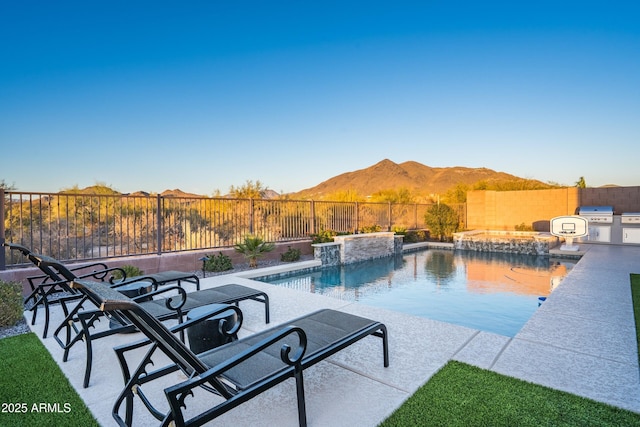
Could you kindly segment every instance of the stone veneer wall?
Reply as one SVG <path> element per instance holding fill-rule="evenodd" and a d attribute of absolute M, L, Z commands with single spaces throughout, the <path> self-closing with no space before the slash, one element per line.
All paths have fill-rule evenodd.
<path fill-rule="evenodd" d="M 454 233 L 453 237 L 455 250 L 467 250 L 481 252 L 497 252 L 532 255 L 548 255 L 551 249 L 557 246 L 559 242 L 558 238 L 547 233 L 519 232 L 506 232 L 474 230 L 476 231 Z"/>
<path fill-rule="evenodd" d="M 340 243 L 331 242 L 331 243 L 312 244 L 314 251 L 314 259 L 320 261 L 322 266 L 337 266 L 341 264 L 341 256 L 340 258 L 341 247 Z"/>
<path fill-rule="evenodd" d="M 334 237 L 334 242 L 330 243 L 314 244 L 314 258 L 322 262 L 322 266 L 333 266 L 343 264 L 347 264 L 370 259 L 391 256 L 402 252 L 403 239 L 402 236 L 397 236 L 392 232 L 380 232 L 376 233 L 357 234 Z"/>

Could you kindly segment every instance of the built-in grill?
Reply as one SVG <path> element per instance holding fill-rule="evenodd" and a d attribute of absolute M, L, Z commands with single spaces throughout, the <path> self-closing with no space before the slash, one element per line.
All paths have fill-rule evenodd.
<path fill-rule="evenodd" d="M 579 208 L 578 215 L 586 218 L 589 223 L 613 223 L 613 217 L 614 211 L 612 206 L 583 206 Z"/>
<path fill-rule="evenodd" d="M 621 216 L 621 223 L 624 224 L 640 224 L 640 214 L 639 212 L 636 212 L 632 213 L 622 213 Z"/>

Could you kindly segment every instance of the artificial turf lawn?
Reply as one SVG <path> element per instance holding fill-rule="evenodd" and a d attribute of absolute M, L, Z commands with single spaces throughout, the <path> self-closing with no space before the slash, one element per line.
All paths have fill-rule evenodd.
<path fill-rule="evenodd" d="M 450 361 L 383 423 L 380 427 L 435 426 L 534 426 L 640 426 L 640 414 L 635 413 L 559 391 L 533 384 L 455 361 Z"/>
<path fill-rule="evenodd" d="M 636 336 L 638 347 L 638 351 L 639 365 L 640 363 L 640 274 L 631 274 L 630 277 L 631 282 L 632 300 L 633 304 L 635 321 L 636 331 Z"/>
<path fill-rule="evenodd" d="M 450 361 L 381 425 L 382 427 L 409 426 L 614 426 L 640 426 L 640 415 L 604 404 L 563 392 L 508 377 L 459 362 Z M 639 358 L 640 364 L 640 274 L 632 274 L 630 279 L 634 311 Z"/>
<path fill-rule="evenodd" d="M 6 427 L 15 426 L 27 426 L 31 427 L 44 426 L 100 426 L 38 338 L 33 332 L 12 337 L 0 339 L 0 405 L 0 426 Z"/>

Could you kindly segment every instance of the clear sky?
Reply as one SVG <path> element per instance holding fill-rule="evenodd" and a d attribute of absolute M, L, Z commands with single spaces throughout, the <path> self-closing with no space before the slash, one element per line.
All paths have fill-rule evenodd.
<path fill-rule="evenodd" d="M 0 8 L 0 179 L 22 191 L 54 192 L 77 185 L 81 187 L 102 183 L 122 192 L 175 189 L 207 195 L 257 180 L 279 193 L 306 189 L 338 174 L 368 167 L 386 158 L 398 163 L 412 160 L 434 167 L 485 167 L 523 177 L 572 185 L 583 175 L 588 185 L 640 185 L 640 1 L 625 1 L 361 1 L 105 1 L 2 1 Z"/>

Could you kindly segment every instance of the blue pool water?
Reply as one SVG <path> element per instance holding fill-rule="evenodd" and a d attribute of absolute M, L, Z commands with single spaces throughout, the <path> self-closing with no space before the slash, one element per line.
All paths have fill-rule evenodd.
<path fill-rule="evenodd" d="M 326 267 L 315 271 L 278 278 L 262 278 L 265 282 L 406 313 L 512 337 L 518 332 L 539 306 L 539 297 L 546 297 L 578 261 L 553 259 L 546 257 L 510 254 L 439 250 L 426 250 L 399 256 L 368 261 L 337 267 Z"/>

